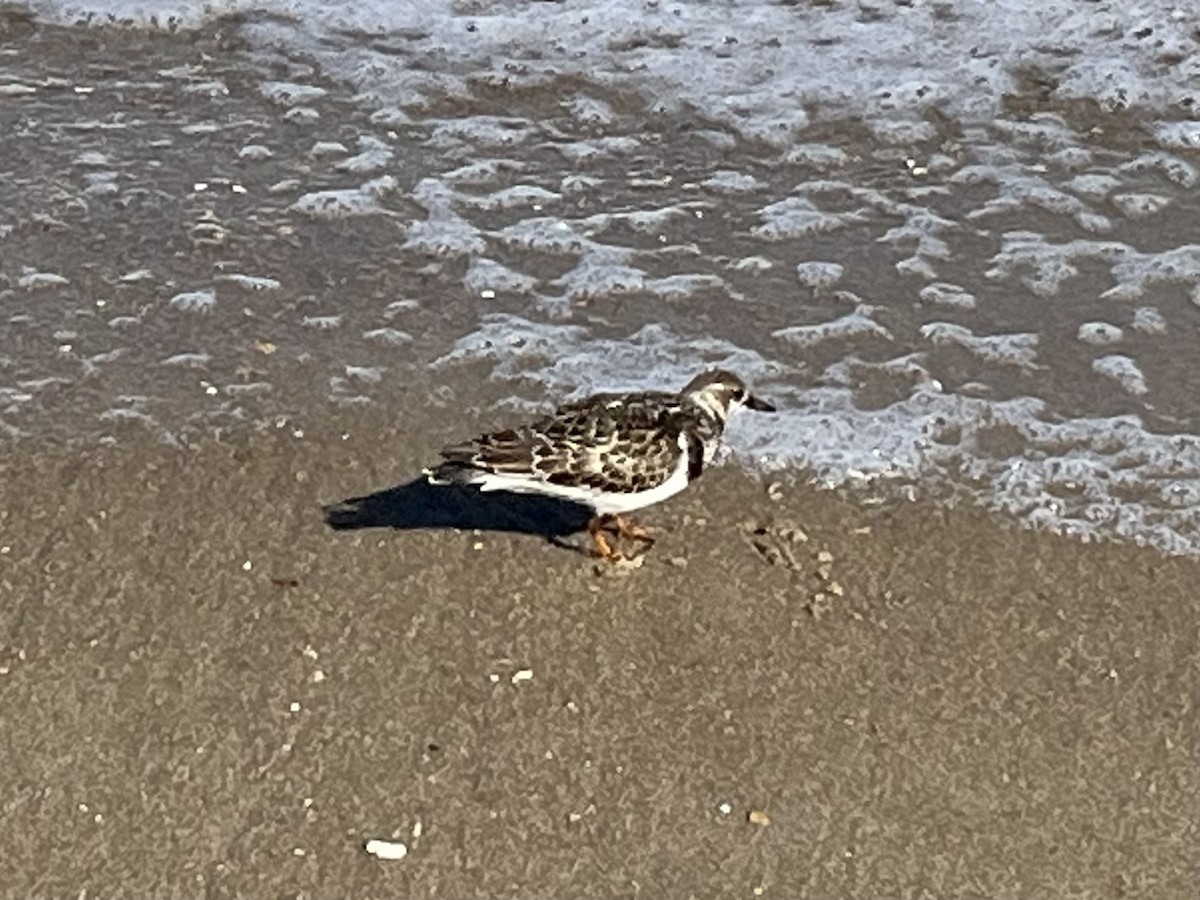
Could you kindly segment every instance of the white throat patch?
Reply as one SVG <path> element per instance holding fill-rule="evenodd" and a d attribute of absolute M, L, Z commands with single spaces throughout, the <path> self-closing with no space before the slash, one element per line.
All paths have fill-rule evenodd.
<path fill-rule="evenodd" d="M 719 421 L 723 423 L 726 419 L 728 410 L 723 406 L 710 394 L 706 392 L 698 392 L 691 395 L 691 400 L 698 406 Z"/>

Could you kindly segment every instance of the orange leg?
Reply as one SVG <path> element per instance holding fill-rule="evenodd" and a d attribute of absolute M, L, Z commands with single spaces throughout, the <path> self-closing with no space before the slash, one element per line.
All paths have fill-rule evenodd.
<path fill-rule="evenodd" d="M 622 554 L 613 548 L 603 532 L 610 524 L 610 516 L 596 516 L 588 523 L 588 530 L 592 538 L 594 545 L 593 555 L 606 560 L 613 561 L 620 559 Z"/>
<path fill-rule="evenodd" d="M 649 545 L 653 545 L 656 539 L 650 530 L 636 523 L 629 521 L 618 515 L 615 519 L 617 534 L 622 537 L 640 541 Z"/>

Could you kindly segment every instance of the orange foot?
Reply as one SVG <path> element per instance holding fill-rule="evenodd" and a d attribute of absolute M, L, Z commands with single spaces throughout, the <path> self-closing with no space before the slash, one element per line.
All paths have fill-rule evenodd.
<path fill-rule="evenodd" d="M 627 557 L 613 546 L 612 537 L 641 541 L 647 548 L 655 543 L 656 539 L 651 531 L 618 515 L 605 514 L 594 517 L 588 524 L 588 529 L 594 544 L 593 556 L 610 561 L 619 561 Z"/>
<path fill-rule="evenodd" d="M 588 530 L 594 544 L 593 555 L 602 559 L 610 561 L 616 561 L 622 559 L 622 554 L 613 548 L 611 544 L 604 534 L 604 530 L 609 527 L 611 516 L 596 516 L 588 524 Z"/>
<path fill-rule="evenodd" d="M 652 531 L 636 523 L 629 521 L 618 515 L 614 517 L 617 534 L 622 537 L 639 541 L 651 546 L 657 541 Z"/>

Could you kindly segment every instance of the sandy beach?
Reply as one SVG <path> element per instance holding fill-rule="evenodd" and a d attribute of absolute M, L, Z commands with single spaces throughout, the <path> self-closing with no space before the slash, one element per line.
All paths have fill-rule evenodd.
<path fill-rule="evenodd" d="M 176 449 L 137 439 L 86 452 L 22 445 L 5 455 L 1 704 L 12 713 L 5 735 L 0 878 L 9 897 L 637 897 L 1193 897 L 1197 889 L 1197 564 L 1126 546 L 1086 544 L 1016 529 L 989 514 L 859 498 L 715 470 L 690 491 L 643 517 L 664 534 L 639 568 L 598 570 L 587 556 L 530 532 L 570 526 L 541 510 L 514 519 L 448 495 L 440 523 L 492 524 L 509 532 L 402 527 L 431 521 L 429 492 L 404 488 L 330 527 L 323 506 L 409 482 L 447 436 L 468 426 L 442 413 L 418 436 L 390 420 L 351 410 L 298 438 L 289 428 Z M 403 841 L 407 858 L 381 862 L 364 852 L 365 839 Z"/>

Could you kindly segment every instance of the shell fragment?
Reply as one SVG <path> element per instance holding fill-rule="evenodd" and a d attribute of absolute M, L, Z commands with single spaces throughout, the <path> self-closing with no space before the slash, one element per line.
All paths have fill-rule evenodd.
<path fill-rule="evenodd" d="M 365 842 L 366 852 L 382 860 L 402 860 L 408 855 L 408 846 L 401 842 L 397 842 L 372 839 Z"/>

